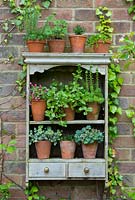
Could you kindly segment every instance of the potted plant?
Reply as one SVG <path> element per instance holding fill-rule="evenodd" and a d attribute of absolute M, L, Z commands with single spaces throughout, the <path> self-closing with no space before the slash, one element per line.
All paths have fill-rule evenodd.
<path fill-rule="evenodd" d="M 44 86 L 31 83 L 30 84 L 30 97 L 31 107 L 33 119 L 35 121 L 40 121 L 44 120 L 45 113 L 46 107 L 47 92 L 47 88 Z"/>
<path fill-rule="evenodd" d="M 60 142 L 61 135 L 62 137 L 62 133 L 59 129 L 55 131 L 53 130 L 52 129 L 50 126 L 46 128 L 42 125 L 37 126 L 39 127 L 34 127 L 34 129 L 32 130 L 30 130 L 29 135 L 29 145 L 32 145 L 30 144 L 35 143 L 36 151 L 37 151 L 37 155 L 39 159 L 49 158 L 50 156 L 51 146 L 52 142 L 55 146 L 59 140 Z"/>
<path fill-rule="evenodd" d="M 46 27 L 44 23 L 43 27 L 38 27 L 38 22 L 40 14 L 38 10 L 36 9 L 34 9 L 30 12 L 27 11 L 25 15 L 24 26 L 24 28 L 26 32 L 24 39 L 26 40 L 26 43 L 28 47 L 28 50 L 31 52 L 42 52 L 44 51 L 44 47 L 46 40 Z"/>
<path fill-rule="evenodd" d="M 76 147 L 76 145 L 74 141 L 74 135 L 66 134 L 68 135 L 63 135 L 60 142 L 61 155 L 63 159 L 70 159 L 74 158 L 75 151 Z"/>
<path fill-rule="evenodd" d="M 90 36 L 87 41 L 87 45 L 91 47 L 93 47 L 95 53 L 108 53 L 110 45 L 111 45 L 112 39 L 112 35 L 113 29 L 111 25 L 111 19 L 112 13 L 107 7 L 103 7 L 101 6 L 96 9 L 96 14 L 99 19 L 99 24 L 96 26 L 97 34 Z"/>
<path fill-rule="evenodd" d="M 83 129 L 77 130 L 76 130 L 75 134 L 74 138 L 75 136 L 75 142 L 80 144 L 81 142 L 82 146 L 83 156 L 85 158 L 95 158 L 98 145 L 98 143 L 99 143 L 103 142 L 104 136 L 103 132 L 100 131 L 100 130 L 93 128 L 89 125 L 86 125 L 88 126 L 81 128 Z"/>
<path fill-rule="evenodd" d="M 69 39 L 71 47 L 72 52 L 83 53 L 85 48 L 86 36 L 85 34 L 84 36 L 85 30 L 85 28 L 79 25 L 76 25 L 73 30 L 74 34 L 69 35 Z"/>
<path fill-rule="evenodd" d="M 104 99 L 102 91 L 100 87 L 99 86 L 99 76 L 98 69 L 96 69 L 96 74 L 95 81 L 94 83 L 94 78 L 92 72 L 92 66 L 90 66 L 90 69 L 85 72 L 86 79 L 85 83 L 86 91 L 85 101 L 86 99 L 87 104 L 91 109 L 92 107 L 92 111 L 89 112 L 86 117 L 89 120 L 97 120 L 99 115 L 100 110 L 100 106 L 104 101 Z"/>
<path fill-rule="evenodd" d="M 51 52 L 56 52 L 60 53 L 64 52 L 65 44 L 65 39 L 64 39 L 67 33 L 67 24 L 66 20 L 62 19 L 56 19 L 56 18 L 55 14 L 50 15 L 47 19 L 46 26 L 47 32 L 48 44 L 50 53 Z"/>

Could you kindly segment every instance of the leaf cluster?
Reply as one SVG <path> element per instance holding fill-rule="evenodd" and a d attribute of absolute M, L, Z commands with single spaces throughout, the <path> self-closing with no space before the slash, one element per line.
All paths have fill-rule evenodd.
<path fill-rule="evenodd" d="M 135 1 L 133 0 L 126 0 L 127 3 L 130 3 L 130 7 L 129 5 L 128 10 L 129 15 L 132 15 L 133 13 L 133 15 L 132 19 L 135 20 Z"/>
<path fill-rule="evenodd" d="M 31 83 L 30 84 L 30 96 L 29 94 L 30 98 L 30 102 L 32 100 L 37 100 L 35 101 L 42 100 L 46 100 L 47 98 L 47 91 L 48 91 L 46 87 L 41 85 L 42 84 L 39 85 Z"/>
<path fill-rule="evenodd" d="M 74 141 L 74 135 L 72 134 L 63 134 L 61 138 L 61 141 Z"/>
<path fill-rule="evenodd" d="M 86 125 L 88 126 L 81 128 L 83 129 L 77 130 L 76 130 L 75 134 L 74 138 L 75 136 L 75 142 L 77 143 L 90 144 L 96 142 L 100 143 L 103 142 L 104 137 L 104 133 L 97 129 L 92 128 L 90 125 Z"/>
<path fill-rule="evenodd" d="M 66 20 L 62 19 L 56 19 L 56 15 L 54 12 L 53 14 L 47 17 L 46 24 L 46 34 L 47 38 L 52 39 L 62 39 L 66 36 L 67 32 L 67 28 L 68 24 L 67 24 Z"/>
<path fill-rule="evenodd" d="M 54 144 L 55 146 L 60 139 L 61 139 L 62 133 L 58 128 L 55 132 L 50 126 L 49 126 L 45 128 L 43 125 L 39 125 L 38 127 L 34 127 L 34 130 L 30 130 L 29 135 L 29 144 L 32 145 L 30 144 L 35 143 L 39 141 L 47 140 Z"/>
<path fill-rule="evenodd" d="M 84 34 L 86 30 L 85 29 L 85 28 L 79 25 L 77 25 L 73 28 L 73 32 L 77 35 L 81 35 Z"/>

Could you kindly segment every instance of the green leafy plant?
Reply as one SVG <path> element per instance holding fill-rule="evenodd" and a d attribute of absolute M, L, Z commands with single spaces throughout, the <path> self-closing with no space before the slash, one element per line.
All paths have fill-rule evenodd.
<path fill-rule="evenodd" d="M 46 36 L 46 26 L 44 23 L 43 27 L 38 27 L 38 23 L 40 15 L 40 12 L 36 9 L 34 9 L 33 12 L 26 11 L 24 25 L 24 29 L 26 30 L 26 34 L 24 38 L 26 40 L 45 40 Z"/>
<path fill-rule="evenodd" d="M 61 138 L 61 141 L 74 141 L 74 135 L 72 134 L 63 134 Z"/>
<path fill-rule="evenodd" d="M 81 128 L 83 129 L 77 130 L 76 130 L 75 134 L 74 138 L 75 136 L 75 142 L 77 143 L 90 144 L 95 142 L 95 141 L 99 143 L 101 143 L 103 141 L 104 137 L 103 131 L 102 133 L 100 130 L 92 128 L 90 125 L 86 125 L 88 126 Z"/>
<path fill-rule="evenodd" d="M 102 40 L 104 43 L 109 40 L 109 41 L 112 40 L 112 36 L 113 28 L 111 26 L 111 19 L 112 13 L 108 8 L 103 6 L 103 7 L 101 6 L 96 9 L 96 16 L 97 16 L 99 20 L 99 24 L 96 26 L 97 34 L 93 35 L 89 37 L 88 38 L 87 43 L 89 46 L 93 46 L 95 43 L 97 46 L 97 42 L 100 40 Z"/>
<path fill-rule="evenodd" d="M 40 83 L 40 85 L 34 84 L 30 82 L 30 100 L 36 100 L 37 101 L 43 99 L 41 100 L 46 100 L 47 98 L 47 88 L 46 87 L 41 85 Z"/>
<path fill-rule="evenodd" d="M 87 93 L 87 103 L 94 102 L 96 102 L 100 104 L 104 102 L 104 99 L 103 94 L 100 87 L 99 86 L 99 76 L 98 67 L 96 70 L 96 74 L 95 81 L 94 83 L 94 79 L 92 71 L 92 66 L 90 66 L 89 70 L 86 70 L 85 75 L 85 85 Z"/>
<path fill-rule="evenodd" d="M 81 35 L 85 33 L 85 28 L 79 25 L 77 25 L 73 28 L 73 32 L 77 35 Z"/>
<path fill-rule="evenodd" d="M 66 20 L 62 19 L 56 19 L 56 14 L 51 14 L 53 15 L 48 16 L 46 22 L 46 28 L 47 38 L 52 39 L 62 39 L 66 36 L 67 32 L 67 24 Z"/>
<path fill-rule="evenodd" d="M 126 115 L 130 120 L 131 118 L 131 121 L 133 125 L 134 129 L 133 127 L 133 134 L 135 137 L 135 106 L 131 105 L 130 106 L 126 111 Z"/>
<path fill-rule="evenodd" d="M 58 128 L 55 132 L 49 125 L 47 128 L 43 127 L 43 125 L 39 125 L 36 129 L 36 127 L 34 127 L 34 130 L 30 130 L 29 135 L 29 144 L 31 145 L 33 143 L 44 140 L 48 140 L 55 145 L 56 145 L 58 141 L 60 141 L 62 134 L 62 133 Z"/>
<path fill-rule="evenodd" d="M 134 0 L 127 0 L 125 1 L 131 5 L 128 7 L 128 12 L 131 16 L 132 13 L 133 15 L 132 19 L 135 20 L 135 13 L 134 15 L 135 11 L 135 4 Z"/>
<path fill-rule="evenodd" d="M 0 184 L 0 199 L 3 200 L 9 200 L 10 196 L 11 196 L 10 193 L 9 189 L 14 185 L 11 183 L 7 183 L 5 184 Z"/>

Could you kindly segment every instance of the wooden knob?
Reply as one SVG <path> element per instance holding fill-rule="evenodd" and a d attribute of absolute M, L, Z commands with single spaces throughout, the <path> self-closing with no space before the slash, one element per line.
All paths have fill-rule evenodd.
<path fill-rule="evenodd" d="M 84 168 L 84 172 L 85 174 L 89 173 L 89 168 L 87 167 Z"/>
<path fill-rule="evenodd" d="M 48 173 L 49 172 L 49 168 L 47 167 L 45 167 L 44 170 L 45 173 Z"/>

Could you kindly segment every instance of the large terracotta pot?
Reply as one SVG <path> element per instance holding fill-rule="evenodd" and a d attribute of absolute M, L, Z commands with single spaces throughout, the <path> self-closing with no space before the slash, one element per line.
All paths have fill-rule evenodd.
<path fill-rule="evenodd" d="M 65 115 L 64 120 L 69 121 L 70 121 L 74 120 L 75 116 L 75 110 L 74 110 L 70 107 L 66 108 L 64 108 L 64 110 L 66 117 Z"/>
<path fill-rule="evenodd" d="M 97 53 L 108 53 L 109 52 L 110 44 L 111 46 L 111 41 L 107 40 L 109 41 L 104 42 L 101 40 L 100 39 L 97 43 L 97 45 L 96 43 L 93 47 L 94 52 Z"/>
<path fill-rule="evenodd" d="M 92 112 L 89 112 L 86 117 L 87 120 L 97 120 L 99 115 L 100 109 L 100 104 L 96 103 L 98 102 L 92 102 L 94 103 L 89 103 L 88 106 L 92 108 Z"/>
<path fill-rule="evenodd" d="M 69 38 L 70 43 L 71 47 L 71 51 L 75 53 L 75 52 L 78 53 L 83 53 L 85 49 L 86 36 L 84 35 L 70 35 Z"/>
<path fill-rule="evenodd" d="M 82 147 L 83 157 L 87 159 L 91 159 L 96 157 L 96 155 L 98 144 L 99 143 L 95 142 L 91 144 L 82 144 Z"/>
<path fill-rule="evenodd" d="M 61 155 L 63 159 L 70 159 L 74 158 L 75 150 L 76 149 L 76 145 L 74 141 L 61 141 L 60 143 Z"/>
<path fill-rule="evenodd" d="M 55 40 L 48 40 L 48 44 L 49 50 L 50 52 L 59 53 L 63 53 L 65 48 L 65 40 L 57 39 L 53 39 Z"/>
<path fill-rule="evenodd" d="M 38 141 L 40 142 L 36 142 L 35 145 L 37 153 L 37 157 L 40 159 L 46 159 L 50 157 L 51 146 L 51 142 L 49 141 Z"/>
<path fill-rule="evenodd" d="M 43 121 L 44 119 L 46 107 L 46 102 L 44 100 L 40 100 L 36 101 L 37 100 L 32 100 L 31 105 L 33 120 L 36 121 Z"/>
<path fill-rule="evenodd" d="M 44 52 L 44 46 L 46 41 L 44 40 L 31 40 L 27 41 L 27 44 L 29 52 Z"/>

